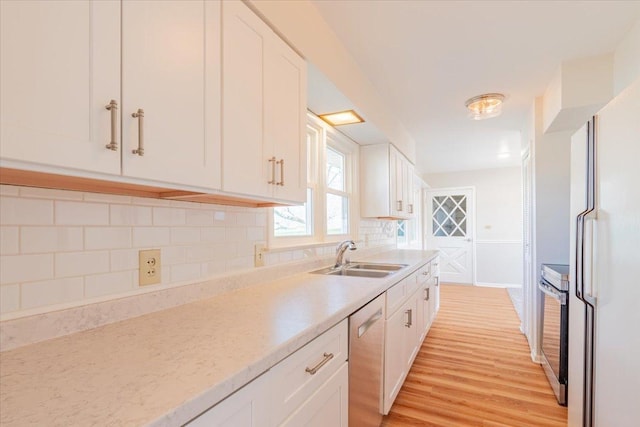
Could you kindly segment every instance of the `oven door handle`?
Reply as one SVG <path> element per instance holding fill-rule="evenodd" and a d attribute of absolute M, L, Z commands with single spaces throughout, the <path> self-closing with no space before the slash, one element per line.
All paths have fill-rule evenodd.
<path fill-rule="evenodd" d="M 541 281 L 539 283 L 539 289 L 546 294 L 555 299 L 559 301 L 561 305 L 567 305 L 566 293 L 559 291 L 552 286 Z"/>

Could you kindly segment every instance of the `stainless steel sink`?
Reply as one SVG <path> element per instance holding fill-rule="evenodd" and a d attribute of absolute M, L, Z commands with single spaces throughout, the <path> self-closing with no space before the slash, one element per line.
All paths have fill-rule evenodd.
<path fill-rule="evenodd" d="M 347 269 L 356 269 L 373 270 L 392 271 L 396 271 L 407 267 L 407 264 L 395 264 L 373 263 L 351 263 L 346 266 Z"/>
<path fill-rule="evenodd" d="M 345 276 L 367 277 L 374 278 L 379 278 L 388 276 L 392 272 L 384 271 L 365 270 L 349 269 L 339 269 L 332 272 L 324 273 L 328 275 Z"/>
<path fill-rule="evenodd" d="M 408 266 L 405 264 L 368 263 L 367 263 L 353 262 L 340 267 L 329 267 L 311 272 L 317 274 L 332 275 L 361 277 L 380 278 L 385 277 Z"/>

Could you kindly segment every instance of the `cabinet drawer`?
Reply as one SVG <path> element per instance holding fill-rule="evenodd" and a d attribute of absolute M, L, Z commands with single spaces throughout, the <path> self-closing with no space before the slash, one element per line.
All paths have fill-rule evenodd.
<path fill-rule="evenodd" d="M 386 318 L 391 317 L 396 310 L 401 306 L 407 293 L 407 279 L 405 278 L 392 287 L 386 291 Z"/>
<path fill-rule="evenodd" d="M 275 366 L 271 371 L 273 378 L 278 378 L 273 388 L 273 399 L 274 421 L 276 425 L 280 423 L 308 399 L 324 383 L 341 367 L 348 358 L 348 320 L 346 319 L 341 322 L 294 353 Z"/>

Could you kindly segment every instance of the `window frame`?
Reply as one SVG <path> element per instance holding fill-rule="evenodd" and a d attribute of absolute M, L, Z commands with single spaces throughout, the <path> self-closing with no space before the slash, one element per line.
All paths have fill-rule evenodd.
<path fill-rule="evenodd" d="M 358 170 L 359 148 L 358 144 L 327 124 L 312 113 L 308 112 L 307 117 L 307 135 L 313 134 L 315 138 L 309 143 L 307 158 L 307 188 L 312 190 L 312 210 L 311 214 L 312 228 L 312 235 L 300 236 L 274 236 L 274 208 L 269 208 L 267 217 L 268 239 L 268 248 L 287 248 L 303 246 L 310 246 L 336 243 L 346 239 L 356 240 L 358 236 L 357 221 L 359 217 L 359 207 L 357 194 L 358 182 Z M 348 232 L 344 234 L 328 234 L 327 225 L 326 200 L 327 194 L 336 194 L 348 198 Z M 326 152 L 327 146 L 344 155 L 345 174 L 345 192 L 328 189 L 326 181 Z"/>

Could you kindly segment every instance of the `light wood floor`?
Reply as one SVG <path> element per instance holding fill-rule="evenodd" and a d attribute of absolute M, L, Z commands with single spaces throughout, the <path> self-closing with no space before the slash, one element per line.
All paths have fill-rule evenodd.
<path fill-rule="evenodd" d="M 486 288 L 457 285 L 442 285 L 441 290 L 441 306 L 440 311 L 389 414 L 382 423 L 384 427 L 407 426 L 481 426 L 485 427 L 524 426 L 566 426 L 567 408 L 558 405 L 540 365 L 532 363 L 526 338 L 519 332 L 519 320 L 505 289 Z"/>

